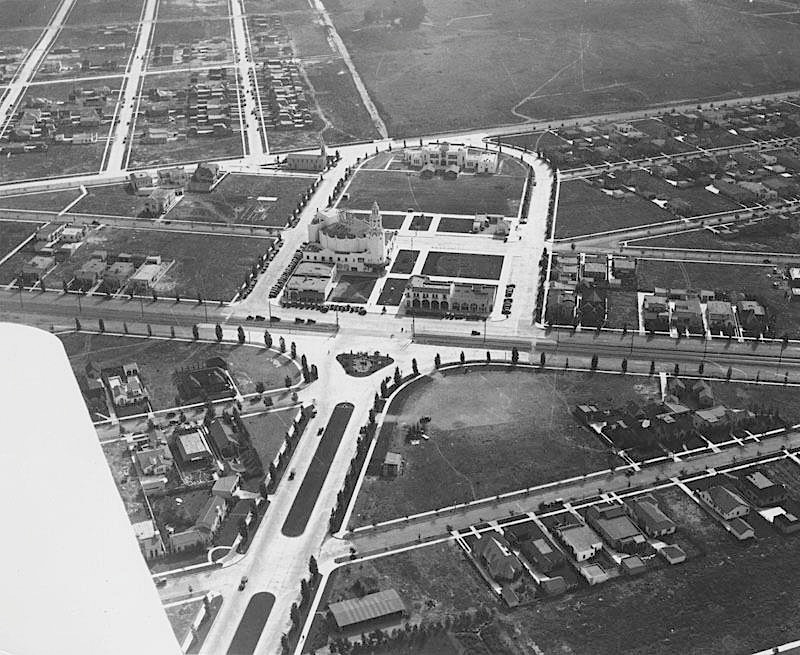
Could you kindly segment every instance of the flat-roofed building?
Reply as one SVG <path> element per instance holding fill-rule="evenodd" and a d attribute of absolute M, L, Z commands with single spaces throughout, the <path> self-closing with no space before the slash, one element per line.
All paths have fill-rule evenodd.
<path fill-rule="evenodd" d="M 602 539 L 590 528 L 584 524 L 580 524 L 562 527 L 558 529 L 557 533 L 563 544 L 570 552 L 575 560 L 579 562 L 587 560 L 594 556 L 602 550 L 603 544 Z"/>
<path fill-rule="evenodd" d="M 212 457 L 200 432 L 198 430 L 184 434 L 178 436 L 176 442 L 178 452 L 183 462 L 193 462 L 210 461 Z"/>
<path fill-rule="evenodd" d="M 481 317 L 489 315 L 493 309 L 496 291 L 496 287 L 490 285 L 459 283 L 452 281 L 437 282 L 426 276 L 414 275 L 409 280 L 403 295 L 403 304 L 407 313 L 426 313 L 442 315 L 448 313 Z"/>

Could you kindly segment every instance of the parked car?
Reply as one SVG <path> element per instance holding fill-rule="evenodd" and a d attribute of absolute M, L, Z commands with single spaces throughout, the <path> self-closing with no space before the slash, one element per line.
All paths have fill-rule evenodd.
<path fill-rule="evenodd" d="M 266 320 L 266 318 L 264 316 L 260 315 L 256 315 L 255 318 L 255 320 L 261 322 Z"/>
<path fill-rule="evenodd" d="M 246 586 L 248 581 L 248 577 L 247 576 L 243 576 L 240 581 L 238 588 L 239 592 L 244 590 Z"/>

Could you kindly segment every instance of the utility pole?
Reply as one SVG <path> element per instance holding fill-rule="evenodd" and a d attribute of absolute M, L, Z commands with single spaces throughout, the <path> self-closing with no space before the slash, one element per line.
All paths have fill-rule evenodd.
<path fill-rule="evenodd" d="M 484 317 L 484 321 L 483 340 L 483 345 L 485 345 L 486 341 L 487 317 Z"/>

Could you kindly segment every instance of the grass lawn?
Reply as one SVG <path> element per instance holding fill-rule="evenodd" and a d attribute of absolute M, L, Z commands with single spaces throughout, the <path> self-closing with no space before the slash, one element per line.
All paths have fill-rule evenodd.
<path fill-rule="evenodd" d="M 22 270 L 23 264 L 29 260 L 33 256 L 33 252 L 23 249 L 7 259 L 3 264 L 0 264 L 0 284 L 4 285 L 10 283 L 18 277 Z"/>
<path fill-rule="evenodd" d="M 640 289 L 649 288 L 654 286 L 705 289 L 726 292 L 732 296 L 740 294 L 757 299 L 767 309 L 767 317 L 775 321 L 774 334 L 780 337 L 785 333 L 795 338 L 800 334 L 800 303 L 793 303 L 790 298 L 785 298 L 785 290 L 772 288 L 772 267 L 728 264 L 694 263 L 647 260 L 639 260 L 637 267 L 637 278 Z"/>
<path fill-rule="evenodd" d="M 474 370 L 466 376 L 460 372 L 423 378 L 399 394 L 388 410 L 370 466 L 370 475 L 378 472 L 387 451 L 399 452 L 406 462 L 405 474 L 391 482 L 368 476 L 358 497 L 352 523 L 362 525 L 569 477 L 605 468 L 609 462 L 608 451 L 602 443 L 573 419 L 571 411 L 580 402 L 606 403 L 615 405 L 654 394 L 658 391 L 653 381 L 623 376 L 543 373 L 526 370 Z M 406 442 L 404 426 L 417 422 L 422 415 L 433 418 L 425 431 L 431 438 L 414 445 Z"/>
<path fill-rule="evenodd" d="M 613 328 L 622 328 L 626 326 L 631 330 L 638 330 L 637 293 L 632 291 L 625 291 L 611 290 L 607 292 L 608 308 L 608 317 L 607 326 Z"/>
<path fill-rule="evenodd" d="M 387 277 L 377 300 L 377 305 L 397 306 L 401 303 L 403 294 L 408 282 L 408 278 Z"/>
<path fill-rule="evenodd" d="M 295 383 L 300 375 L 295 364 L 271 350 L 267 351 L 262 347 L 135 338 L 81 333 L 71 333 L 61 337 L 76 376 L 83 377 L 86 364 L 91 360 L 102 367 L 122 364 L 134 360 L 139 366 L 144 381 L 151 395 L 150 401 L 154 409 L 165 409 L 175 405 L 177 390 L 173 381 L 173 372 L 177 369 L 204 363 L 206 359 L 216 356 L 226 359 L 230 371 L 240 391 L 245 394 L 255 392 L 256 383 L 260 381 L 269 389 L 284 387 L 285 376 L 289 375 Z"/>
<path fill-rule="evenodd" d="M 75 145 L 52 143 L 46 152 L 33 151 L 2 158 L 4 163 L 0 167 L 0 181 L 6 182 L 99 172 L 102 157 L 105 146 L 105 134 L 101 134 L 97 143 L 82 145 Z"/>
<path fill-rule="evenodd" d="M 431 251 L 428 255 L 422 270 L 422 275 L 429 275 L 460 278 L 474 278 L 498 280 L 500 277 L 504 258 L 500 255 L 461 253 L 450 253 Z"/>
<path fill-rule="evenodd" d="M 673 215 L 661 209 L 653 203 L 638 196 L 615 199 L 606 194 L 601 190 L 582 180 L 571 180 L 561 184 L 556 217 L 556 238 L 568 238 L 588 234 L 667 221 L 676 219 Z"/>
<path fill-rule="evenodd" d="M 399 230 L 405 220 L 405 215 L 389 214 L 391 215 L 382 215 L 382 222 L 384 229 Z"/>
<path fill-rule="evenodd" d="M 631 245 L 680 248 L 687 250 L 721 250 L 725 251 L 736 250 L 755 252 L 800 253 L 800 233 L 793 233 L 781 235 L 747 236 L 738 235 L 730 239 L 724 239 L 715 235 L 710 230 L 700 229 L 675 234 L 632 241 Z"/>
<path fill-rule="evenodd" d="M 60 284 L 60 280 L 71 280 L 75 272 L 97 250 L 107 250 L 110 256 L 125 252 L 134 254 L 161 255 L 163 261 L 175 260 L 175 263 L 156 285 L 157 294 L 173 296 L 177 293 L 182 297 L 202 297 L 209 300 L 231 300 L 250 271 L 251 266 L 269 247 L 271 240 L 261 238 L 238 236 L 193 234 L 171 231 L 103 227 L 88 234 L 83 245 L 78 249 L 69 261 L 58 266 L 48 278 L 51 286 Z"/>
<path fill-rule="evenodd" d="M 342 275 L 339 280 L 328 299 L 330 302 L 362 304 L 366 303 L 377 281 L 377 278 L 349 275 Z"/>
<path fill-rule="evenodd" d="M 286 224 L 300 199 L 314 180 L 310 178 L 284 177 L 276 176 L 229 174 L 210 194 L 202 193 L 186 193 L 181 201 L 168 213 L 167 218 L 173 220 L 231 223 L 246 223 L 282 227 Z M 256 211 L 251 213 L 244 210 L 256 205 Z"/>
<path fill-rule="evenodd" d="M 550 131 L 539 131 L 522 134 L 503 136 L 497 138 L 497 143 L 514 147 L 522 147 L 532 151 L 569 146 L 568 142 L 563 138 L 554 132 Z"/>
<path fill-rule="evenodd" d="M 39 223 L 10 221 L 0 221 L 0 259 L 33 234 L 43 224 Z"/>
<path fill-rule="evenodd" d="M 138 196 L 131 191 L 129 183 L 120 183 L 86 187 L 87 194 L 71 208 L 70 213 L 83 214 L 94 214 L 131 217 L 137 217 L 143 211 L 146 196 Z"/>
<path fill-rule="evenodd" d="M 413 270 L 414 266 L 419 255 L 419 251 L 401 250 L 398 252 L 394 262 L 391 268 L 391 273 L 410 274 Z"/>
<path fill-rule="evenodd" d="M 643 5 L 636 0 L 619 0 L 611 4 L 569 0 L 510 3 L 504 0 L 442 0 L 426 4 L 421 24 L 401 29 L 387 26 L 388 20 L 365 25 L 364 12 L 374 4 L 371 0 L 338 0 L 330 9 L 335 24 L 367 88 L 378 107 L 392 135 L 403 137 L 449 130 L 519 122 L 525 117 L 544 120 L 576 115 L 637 109 L 675 99 L 720 98 L 787 90 L 800 87 L 800 52 L 796 48 L 796 22 L 748 17 L 740 11 L 749 4 L 737 1 L 709 3 L 705 0 L 665 0 Z M 772 11 L 785 11 L 776 4 Z"/>
<path fill-rule="evenodd" d="M 54 191 L 39 193 L 27 193 L 18 195 L 4 196 L 0 196 L 0 208 L 9 209 L 17 209 L 43 211 L 60 211 L 65 208 L 68 204 L 78 198 L 81 193 L 76 189 L 67 189 L 69 190 Z"/>
<path fill-rule="evenodd" d="M 271 412 L 247 417 L 242 419 L 250 435 L 252 444 L 259 456 L 265 471 L 269 470 L 269 463 L 275 459 L 283 444 L 287 433 L 297 413 L 297 408 Z"/>
<path fill-rule="evenodd" d="M 425 231 L 429 229 L 433 219 L 432 216 L 421 214 L 423 215 L 418 214 L 413 216 L 409 224 L 409 230 L 418 231 Z"/>
<path fill-rule="evenodd" d="M 174 494 L 148 497 L 159 528 L 163 530 L 162 534 L 166 534 L 165 525 L 173 526 L 177 532 L 193 526 L 211 496 L 210 489 L 191 490 L 185 489 Z"/>
<path fill-rule="evenodd" d="M 194 17 L 206 16 L 219 17 L 224 17 L 228 15 L 229 11 L 228 3 L 223 0 L 164 0 L 159 3 L 157 15 L 158 19 L 169 18 L 179 18 L 185 20 L 190 20 Z"/>
<path fill-rule="evenodd" d="M 440 220 L 440 222 L 436 231 L 439 232 L 465 233 L 469 233 L 472 231 L 473 219 L 444 216 Z"/>
<path fill-rule="evenodd" d="M 368 210 L 376 200 L 381 208 L 388 211 L 405 211 L 409 209 L 421 212 L 463 214 L 485 213 L 515 216 L 519 208 L 526 173 L 522 165 L 513 160 L 505 159 L 504 173 L 488 176 L 462 174 L 455 180 L 447 180 L 437 176 L 430 179 L 422 179 L 417 172 L 410 173 L 395 171 L 358 170 L 348 187 L 349 199 L 338 204 L 344 208 Z"/>
<path fill-rule="evenodd" d="M 164 608 L 176 637 L 180 644 L 186 638 L 190 631 L 194 620 L 203 606 L 203 599 L 180 604 Z"/>

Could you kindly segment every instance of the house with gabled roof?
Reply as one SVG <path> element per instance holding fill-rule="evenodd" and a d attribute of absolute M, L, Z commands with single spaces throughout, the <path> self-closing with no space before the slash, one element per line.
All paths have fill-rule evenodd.
<path fill-rule="evenodd" d="M 513 552 L 505 538 L 498 534 L 489 532 L 484 534 L 475 544 L 475 553 L 477 557 L 486 567 L 491 576 L 498 582 L 512 581 L 522 573 L 522 564 Z"/>
<path fill-rule="evenodd" d="M 649 537 L 660 537 L 675 533 L 676 529 L 675 523 L 661 511 L 656 500 L 650 493 L 636 498 L 627 502 L 626 507 L 629 513 Z"/>
<path fill-rule="evenodd" d="M 733 519 L 747 515 L 750 509 L 743 499 L 723 486 L 717 485 L 705 490 L 698 491 L 698 494 L 712 509 L 724 519 L 729 521 Z"/>

